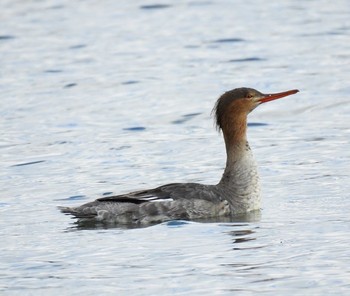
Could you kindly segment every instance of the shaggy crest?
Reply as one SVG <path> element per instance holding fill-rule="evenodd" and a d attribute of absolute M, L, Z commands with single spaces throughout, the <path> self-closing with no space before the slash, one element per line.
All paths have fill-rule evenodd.
<path fill-rule="evenodd" d="M 212 114 L 214 114 L 214 121 L 216 129 L 219 131 L 222 129 L 222 119 L 225 113 L 228 109 L 228 107 L 232 102 L 233 101 L 239 99 L 249 98 L 257 94 L 263 95 L 261 93 L 253 89 L 249 88 L 241 87 L 243 88 L 237 88 L 226 92 L 222 95 L 220 96 L 215 105 L 211 113 Z"/>

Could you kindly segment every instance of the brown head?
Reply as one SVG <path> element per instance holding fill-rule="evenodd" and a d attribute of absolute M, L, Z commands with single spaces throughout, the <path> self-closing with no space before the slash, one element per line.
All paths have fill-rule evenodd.
<path fill-rule="evenodd" d="M 263 103 L 281 98 L 290 95 L 297 93 L 300 90 L 291 90 L 279 93 L 269 94 L 264 94 L 254 89 L 242 87 L 243 88 L 238 88 L 225 92 L 217 101 L 214 107 L 213 111 L 215 114 L 215 122 L 218 129 L 223 129 L 228 120 L 233 117 L 237 116 L 239 117 L 243 115 L 246 116 L 259 105 Z"/>
<path fill-rule="evenodd" d="M 246 127 L 247 115 L 259 105 L 263 103 L 277 99 L 297 93 L 299 90 L 291 90 L 279 93 L 269 94 L 264 94 L 254 89 L 242 87 L 244 88 L 237 88 L 224 93 L 217 101 L 213 110 L 215 114 L 215 121 L 217 129 L 223 131 L 225 139 L 226 145 L 241 139 L 245 140 Z"/>

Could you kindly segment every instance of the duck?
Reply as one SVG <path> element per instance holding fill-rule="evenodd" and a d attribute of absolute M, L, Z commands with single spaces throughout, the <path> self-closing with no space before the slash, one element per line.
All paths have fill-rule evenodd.
<path fill-rule="evenodd" d="M 70 215 L 82 221 L 86 221 L 120 225 L 146 225 L 175 220 L 186 220 L 191 221 L 207 219 L 222 219 L 261 210 L 261 200 L 258 169 L 251 149 L 247 139 L 247 120 L 248 114 L 261 104 L 295 94 L 300 90 L 294 89 L 282 92 L 267 94 L 262 93 L 252 88 L 240 87 L 225 92 L 218 98 L 212 111 L 214 115 L 216 128 L 223 133 L 226 152 L 226 165 L 221 178 L 217 184 L 211 185 L 196 183 L 171 183 L 154 188 L 117 195 L 103 197 L 76 207 L 59 207 L 62 213 Z"/>

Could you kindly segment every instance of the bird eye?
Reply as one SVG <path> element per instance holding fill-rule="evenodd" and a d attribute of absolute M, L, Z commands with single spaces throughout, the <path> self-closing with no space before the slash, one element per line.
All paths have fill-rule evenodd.
<path fill-rule="evenodd" d="M 247 98 L 249 99 L 253 97 L 253 95 L 251 94 L 247 94 L 246 97 Z"/>

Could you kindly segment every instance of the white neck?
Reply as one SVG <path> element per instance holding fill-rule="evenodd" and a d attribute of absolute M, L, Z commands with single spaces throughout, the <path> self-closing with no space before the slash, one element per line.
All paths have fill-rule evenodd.
<path fill-rule="evenodd" d="M 234 147 L 229 147 L 232 149 L 227 150 L 227 158 L 226 167 L 220 182 L 216 185 L 219 190 L 222 191 L 228 201 L 232 204 L 234 208 L 241 208 L 245 211 L 250 210 L 254 210 L 260 208 L 260 198 L 259 177 L 256 163 L 251 150 L 247 141 L 245 143 Z"/>

